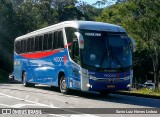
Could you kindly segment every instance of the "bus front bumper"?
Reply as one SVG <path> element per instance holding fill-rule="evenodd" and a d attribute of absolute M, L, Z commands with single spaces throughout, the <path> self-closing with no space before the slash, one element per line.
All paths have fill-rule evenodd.
<path fill-rule="evenodd" d="M 128 78 L 129 79 L 125 78 L 118 79 L 116 78 L 117 79 L 111 78 L 113 79 L 103 79 L 97 80 L 89 79 L 89 84 L 86 85 L 89 87 L 89 91 L 108 91 L 123 90 L 129 90 L 130 86 L 130 79 Z"/>

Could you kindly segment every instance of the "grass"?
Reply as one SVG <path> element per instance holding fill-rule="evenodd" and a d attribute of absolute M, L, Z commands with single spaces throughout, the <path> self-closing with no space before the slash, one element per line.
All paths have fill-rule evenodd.
<path fill-rule="evenodd" d="M 147 95 L 156 96 L 160 96 L 160 89 L 156 89 L 154 90 L 146 88 L 142 88 L 142 89 L 133 90 L 129 91 L 124 91 L 128 93 L 139 94 Z"/>
<path fill-rule="evenodd" d="M 8 81 L 8 73 L 0 69 L 0 83 L 7 83 Z"/>
<path fill-rule="evenodd" d="M 156 89 L 154 90 L 146 88 L 142 88 L 142 89 L 130 91 L 132 93 L 136 93 L 140 94 L 149 95 L 160 96 L 160 89 Z"/>

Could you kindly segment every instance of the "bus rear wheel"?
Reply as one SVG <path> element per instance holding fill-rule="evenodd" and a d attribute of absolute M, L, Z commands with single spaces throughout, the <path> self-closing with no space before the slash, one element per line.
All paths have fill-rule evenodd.
<path fill-rule="evenodd" d="M 26 87 L 34 87 L 35 85 L 36 84 L 30 83 L 28 83 L 26 77 L 26 73 L 25 71 L 22 75 L 23 86 L 24 85 Z"/>
<path fill-rule="evenodd" d="M 67 88 L 66 79 L 64 76 L 62 78 L 61 76 L 60 83 L 60 92 L 64 94 L 69 94 L 69 89 Z"/>

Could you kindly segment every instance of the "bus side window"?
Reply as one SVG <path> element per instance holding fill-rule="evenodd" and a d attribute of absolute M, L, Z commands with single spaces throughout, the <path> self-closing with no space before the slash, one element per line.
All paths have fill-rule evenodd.
<path fill-rule="evenodd" d="M 76 38 L 74 33 L 78 31 L 77 30 L 76 28 L 68 27 L 66 28 L 65 29 L 66 35 L 68 46 L 70 56 L 73 60 L 72 47 L 72 46 L 74 38 Z"/>
<path fill-rule="evenodd" d="M 21 40 L 21 48 L 20 53 L 26 53 L 26 47 L 27 43 L 26 45 L 26 40 Z"/>
<path fill-rule="evenodd" d="M 35 51 L 39 51 L 39 36 L 36 36 L 35 39 Z"/>
<path fill-rule="evenodd" d="M 31 42 L 31 38 L 28 38 L 27 43 L 27 52 L 30 52 L 31 50 L 30 44 Z"/>
<path fill-rule="evenodd" d="M 52 49 L 53 39 L 53 34 L 51 32 L 48 37 L 48 50 L 51 50 Z"/>
<path fill-rule="evenodd" d="M 24 48 L 24 40 L 21 40 L 21 44 L 20 53 L 24 53 L 23 46 Z"/>
<path fill-rule="evenodd" d="M 43 50 L 48 50 L 48 34 L 44 34 L 43 43 Z"/>
<path fill-rule="evenodd" d="M 34 38 L 29 38 L 27 42 L 27 52 L 34 52 Z"/>
<path fill-rule="evenodd" d="M 21 45 L 20 41 L 16 41 L 15 44 L 15 52 L 18 54 L 20 54 L 20 49 Z"/>
<path fill-rule="evenodd" d="M 41 35 L 40 37 L 39 35 L 39 39 L 38 46 L 39 44 L 38 48 L 39 46 L 38 51 L 42 51 L 42 47 L 43 39 L 43 35 Z"/>
<path fill-rule="evenodd" d="M 27 51 L 27 40 L 25 38 L 24 43 L 24 47 L 23 48 L 25 54 Z"/>
<path fill-rule="evenodd" d="M 58 31 L 54 32 L 54 38 L 53 49 L 57 49 L 58 47 L 58 32 L 56 32 Z"/>
<path fill-rule="evenodd" d="M 60 31 L 58 33 L 58 48 L 64 48 L 63 33 L 64 32 Z"/>
<path fill-rule="evenodd" d="M 31 38 L 31 46 L 30 44 L 31 48 L 31 52 L 34 52 L 34 41 L 35 43 L 34 38 L 35 37 Z"/>

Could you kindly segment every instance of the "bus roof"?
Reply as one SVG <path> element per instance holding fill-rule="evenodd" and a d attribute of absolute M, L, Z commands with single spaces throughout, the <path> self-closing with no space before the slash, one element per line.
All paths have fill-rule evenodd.
<path fill-rule="evenodd" d="M 89 21 L 67 21 L 63 22 L 53 25 L 47 27 L 34 31 L 22 36 L 18 37 L 17 37 L 15 41 L 20 40 L 26 38 L 32 37 L 36 35 L 40 35 L 45 33 L 47 32 L 51 32 L 55 30 L 61 29 L 65 27 L 71 27 L 80 29 L 93 30 L 102 31 L 117 32 L 125 32 L 125 30 L 121 27 L 117 25 L 106 23 L 101 22 Z"/>

